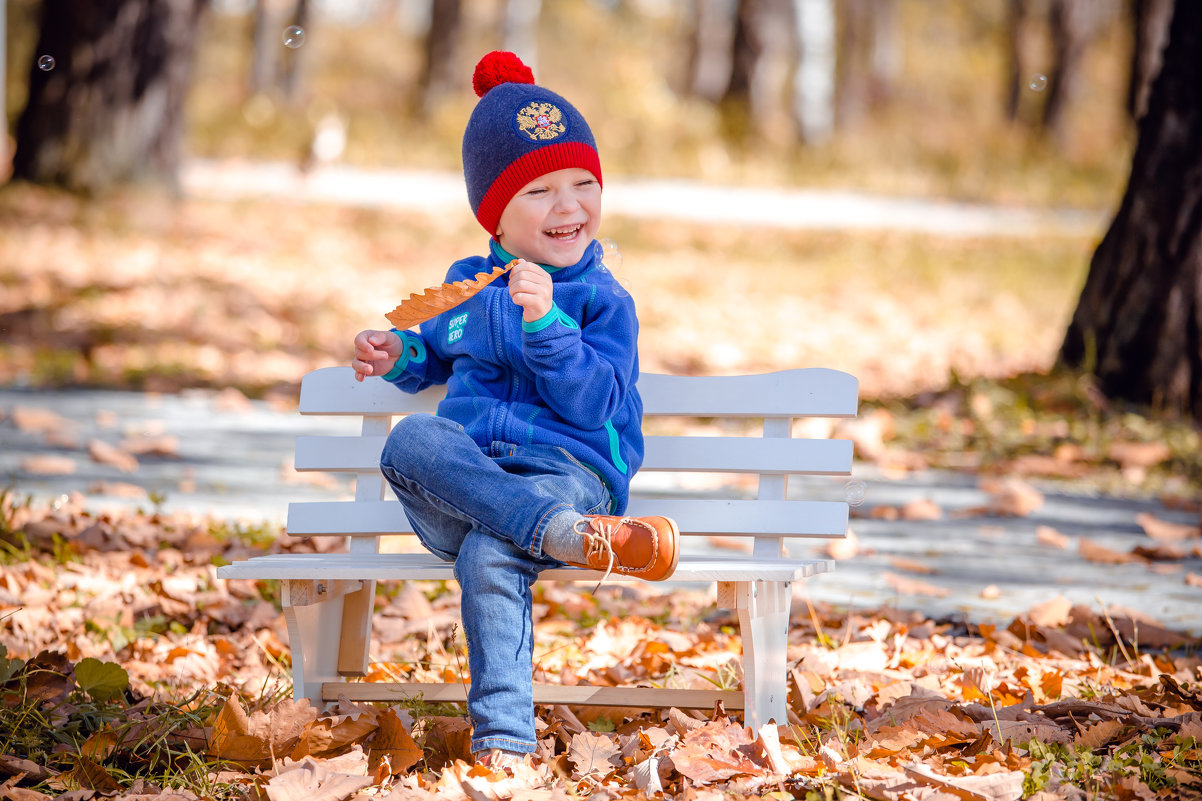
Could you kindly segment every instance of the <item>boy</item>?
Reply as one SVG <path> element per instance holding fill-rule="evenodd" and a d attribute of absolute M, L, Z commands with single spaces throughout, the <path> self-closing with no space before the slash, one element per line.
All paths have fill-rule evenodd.
<path fill-rule="evenodd" d="M 493 52 L 479 61 L 472 82 L 480 98 L 462 138 L 464 171 L 472 211 L 491 237 L 488 257 L 471 257 L 452 264 L 445 281 L 462 280 L 517 259 L 511 271 L 465 302 L 410 331 L 363 331 L 354 339 L 356 377 L 380 376 L 409 393 L 440 382 L 448 386 L 436 416 L 411 414 L 394 426 L 381 456 L 381 467 L 425 548 L 456 565 L 471 675 L 468 709 L 474 725 L 471 749 L 481 763 L 502 767 L 535 750 L 532 681 L 532 584 L 540 570 L 566 563 L 652 580 L 669 578 L 679 561 L 676 523 L 664 517 L 624 518 L 629 481 L 642 462 L 641 401 L 638 392 L 637 320 L 632 299 L 601 264 L 601 246 L 593 239 L 600 226 L 601 171 L 593 135 L 581 114 L 562 97 L 534 84 L 531 72 L 514 54 Z"/>

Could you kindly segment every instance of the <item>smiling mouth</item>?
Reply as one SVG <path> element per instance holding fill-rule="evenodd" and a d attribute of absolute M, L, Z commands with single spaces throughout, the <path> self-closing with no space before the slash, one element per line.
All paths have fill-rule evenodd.
<path fill-rule="evenodd" d="M 568 241 L 575 238 L 583 227 L 582 223 L 576 225 L 545 230 L 544 234 L 554 239 L 562 241 Z"/>

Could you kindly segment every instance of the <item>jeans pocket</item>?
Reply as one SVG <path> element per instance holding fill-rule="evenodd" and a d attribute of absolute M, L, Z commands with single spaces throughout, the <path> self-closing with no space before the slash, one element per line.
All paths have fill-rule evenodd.
<path fill-rule="evenodd" d="M 595 486 L 597 502 L 588 507 L 584 514 L 602 514 L 608 512 L 611 502 L 611 495 L 607 486 L 597 471 L 590 468 L 564 448 L 556 447 L 562 454 L 583 473 L 590 477 L 595 484 L 589 486 Z"/>

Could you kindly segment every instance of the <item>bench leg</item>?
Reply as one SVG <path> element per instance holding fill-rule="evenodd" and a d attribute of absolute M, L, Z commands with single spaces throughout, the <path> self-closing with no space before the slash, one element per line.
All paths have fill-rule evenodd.
<path fill-rule="evenodd" d="M 322 683 L 341 680 L 338 667 L 344 600 L 347 594 L 359 590 L 362 584 L 358 581 L 286 580 L 282 582 L 281 600 L 289 637 L 294 687 L 293 692 L 294 700 L 308 698 L 312 706 L 320 711 L 323 707 Z"/>
<path fill-rule="evenodd" d="M 787 701 L 787 641 L 791 601 L 790 582 L 752 581 L 737 583 L 735 592 L 742 639 L 745 701 L 744 722 L 755 730 L 770 721 L 785 725 Z"/>

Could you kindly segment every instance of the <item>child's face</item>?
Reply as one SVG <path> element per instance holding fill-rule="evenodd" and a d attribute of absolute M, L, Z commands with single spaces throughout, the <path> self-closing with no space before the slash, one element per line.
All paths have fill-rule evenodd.
<path fill-rule="evenodd" d="M 511 199 L 501 215 L 496 233 L 501 246 L 512 255 L 530 261 L 555 267 L 566 267 L 578 263 L 599 229 L 601 208 L 601 186 L 591 172 L 581 168 L 568 168 L 545 174 L 527 184 Z"/>

